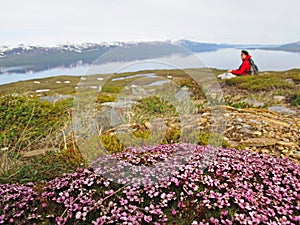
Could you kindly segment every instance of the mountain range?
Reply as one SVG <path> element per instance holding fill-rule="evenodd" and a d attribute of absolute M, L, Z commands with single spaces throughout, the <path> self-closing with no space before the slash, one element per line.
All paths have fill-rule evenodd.
<path fill-rule="evenodd" d="M 130 49 L 130 47 L 137 47 L 134 49 L 139 49 L 138 54 L 126 54 L 105 59 L 108 61 L 123 60 L 138 60 L 162 57 L 182 52 L 180 47 L 183 47 L 195 53 L 200 52 L 214 51 L 226 48 L 233 48 L 262 49 L 286 51 L 300 52 L 300 41 L 282 45 L 240 45 L 226 44 L 204 43 L 187 40 L 179 40 L 177 41 L 163 41 L 141 42 L 122 42 L 102 43 L 66 44 L 49 47 L 50 46 L 43 46 L 21 45 L 13 47 L 4 46 L 0 47 L 0 74 L 5 73 L 25 73 L 29 71 L 35 72 L 57 67 L 61 66 L 68 67 L 80 64 L 91 64 L 100 56 L 112 49 L 119 47 Z"/>
<path fill-rule="evenodd" d="M 275 50 L 287 51 L 296 52 L 300 52 L 300 41 L 296 42 L 295 42 L 282 45 L 272 48 L 270 49 Z"/>

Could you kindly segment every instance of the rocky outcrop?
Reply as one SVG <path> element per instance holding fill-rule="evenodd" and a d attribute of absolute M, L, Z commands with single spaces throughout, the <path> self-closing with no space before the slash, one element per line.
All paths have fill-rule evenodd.
<path fill-rule="evenodd" d="M 278 157 L 288 157 L 300 163 L 300 118 L 299 113 L 295 112 L 294 114 L 281 114 L 265 109 L 248 108 L 246 109 L 237 109 L 232 107 L 226 106 L 226 112 L 223 118 L 227 121 L 226 130 L 223 135 L 224 137 L 229 143 L 231 147 L 247 149 L 257 152 L 267 154 Z M 200 128 L 205 131 L 210 125 L 210 114 L 206 113 L 201 114 L 205 116 L 201 120 Z"/>

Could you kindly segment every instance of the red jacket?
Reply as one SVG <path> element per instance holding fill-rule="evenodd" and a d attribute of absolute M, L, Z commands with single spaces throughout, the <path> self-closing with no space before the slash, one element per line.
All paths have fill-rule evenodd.
<path fill-rule="evenodd" d="M 252 57 L 249 55 L 244 59 L 243 60 L 243 61 L 240 67 L 238 67 L 240 68 L 236 70 L 232 70 L 232 72 L 230 73 L 237 75 L 243 75 L 248 76 L 251 68 L 249 59 Z"/>

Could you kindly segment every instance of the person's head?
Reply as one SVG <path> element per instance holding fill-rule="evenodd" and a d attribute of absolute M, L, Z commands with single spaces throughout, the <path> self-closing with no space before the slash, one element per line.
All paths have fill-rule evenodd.
<path fill-rule="evenodd" d="M 244 50 L 242 50 L 241 53 L 241 58 L 244 59 L 249 55 L 248 51 Z"/>

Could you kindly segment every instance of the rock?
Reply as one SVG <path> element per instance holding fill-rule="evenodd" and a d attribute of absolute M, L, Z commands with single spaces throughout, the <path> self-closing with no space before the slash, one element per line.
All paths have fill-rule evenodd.
<path fill-rule="evenodd" d="M 40 100 L 43 101 L 47 101 L 54 104 L 57 102 L 55 101 L 63 100 L 71 98 L 75 98 L 74 97 L 73 95 L 63 95 L 59 94 L 61 95 L 46 96 L 40 97 Z"/>
<path fill-rule="evenodd" d="M 260 150 L 262 151 L 261 152 L 264 154 L 267 154 L 271 151 L 269 150 L 264 148 Z"/>
<path fill-rule="evenodd" d="M 276 128 L 277 129 L 281 127 L 290 127 L 290 125 L 288 123 L 278 119 L 274 119 L 266 118 L 265 116 L 264 121 L 265 119 L 265 124 L 269 126 L 268 127 Z"/>
<path fill-rule="evenodd" d="M 150 122 L 146 121 L 148 122 L 145 122 L 144 124 L 147 129 L 151 129 L 151 125 Z M 171 124 L 170 127 L 174 126 L 174 124 Z"/>
<path fill-rule="evenodd" d="M 103 131 L 113 128 L 121 124 L 123 124 L 123 121 L 119 114 L 115 109 L 111 108 L 104 108 L 97 116 L 94 122 L 96 123 L 94 124 L 92 124 L 91 128 L 90 128 L 93 133 L 97 131 L 95 130 L 97 127 L 101 129 Z"/>
<path fill-rule="evenodd" d="M 281 102 L 285 101 L 286 97 L 285 99 L 285 96 L 275 96 L 272 98 L 276 101 Z"/>
<path fill-rule="evenodd" d="M 254 131 L 252 134 L 254 135 L 261 136 L 263 134 L 259 131 Z"/>
<path fill-rule="evenodd" d="M 262 132 L 263 134 L 270 133 L 265 129 L 262 130 Z M 261 132 L 260 132 L 261 133 Z M 261 134 L 260 134 L 261 135 Z M 270 136 L 271 136 L 271 135 Z"/>
<path fill-rule="evenodd" d="M 189 100 L 191 95 L 192 95 L 192 92 L 188 91 L 183 88 L 181 88 L 175 95 L 175 99 L 178 101 L 187 101 Z"/>
<path fill-rule="evenodd" d="M 273 138 L 252 138 L 248 139 L 244 141 L 243 140 L 243 144 L 246 144 L 252 146 L 271 146 L 276 144 L 277 142 L 277 140 Z"/>
<path fill-rule="evenodd" d="M 253 107 L 258 108 L 266 106 L 264 105 L 266 104 L 255 99 L 249 98 L 247 98 L 241 101 L 242 102 L 243 102 Z"/>
<path fill-rule="evenodd" d="M 298 113 L 294 110 L 281 106 L 270 106 L 272 107 L 268 107 L 268 110 L 281 114 L 294 114 Z"/>
<path fill-rule="evenodd" d="M 247 128 L 243 127 L 241 130 L 242 133 L 252 133 L 250 132 L 252 131 Z"/>
<path fill-rule="evenodd" d="M 281 141 L 277 141 L 277 144 L 284 146 L 295 147 L 295 148 L 299 148 L 299 146 L 293 142 L 287 142 Z"/>
<path fill-rule="evenodd" d="M 251 128 L 251 126 L 245 123 L 241 125 L 244 127 L 242 128 Z"/>
<path fill-rule="evenodd" d="M 260 121 L 252 119 L 247 120 L 251 123 L 257 124 L 261 125 L 259 124 L 262 124 Z"/>
<path fill-rule="evenodd" d="M 291 84 L 295 84 L 293 80 L 294 79 L 288 78 L 286 79 L 285 80 L 285 81 Z"/>
<path fill-rule="evenodd" d="M 289 150 L 286 150 L 286 149 L 281 152 L 285 154 L 285 155 L 289 153 Z"/>
<path fill-rule="evenodd" d="M 28 158 L 44 154 L 49 151 L 53 151 L 55 149 L 50 148 L 46 148 L 48 149 L 40 149 L 29 151 L 27 151 L 21 152 L 21 156 L 25 158 Z"/>
<path fill-rule="evenodd" d="M 237 118 L 237 121 L 241 123 L 242 121 L 243 123 L 243 119 L 241 118 Z"/>
<path fill-rule="evenodd" d="M 131 108 L 132 106 L 133 105 L 137 103 L 136 101 L 119 101 L 117 102 L 106 102 L 101 104 L 101 106 L 104 106 L 112 108 Z"/>

